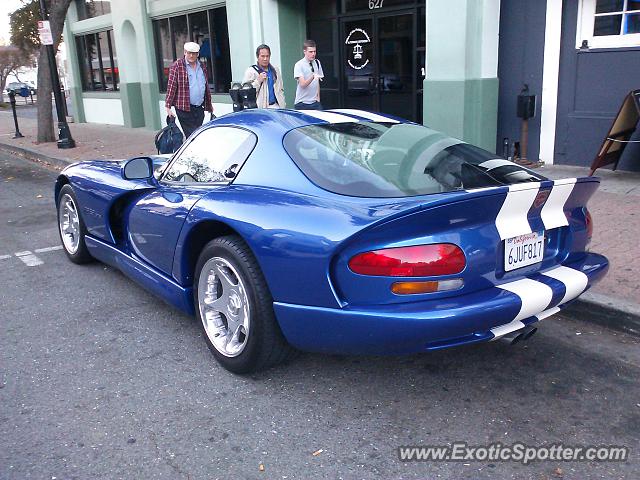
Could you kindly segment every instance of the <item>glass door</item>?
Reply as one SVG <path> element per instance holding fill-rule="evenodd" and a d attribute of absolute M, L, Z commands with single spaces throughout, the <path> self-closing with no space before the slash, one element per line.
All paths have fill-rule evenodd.
<path fill-rule="evenodd" d="M 343 19 L 341 23 L 343 86 L 343 105 L 347 108 L 352 108 L 376 111 L 395 115 L 412 120 L 416 120 L 416 90 L 415 81 L 416 73 L 414 12 L 390 14 L 377 14 L 364 17 L 354 17 Z"/>
<path fill-rule="evenodd" d="M 414 15 L 410 13 L 397 15 L 377 16 L 377 22 L 378 82 L 379 111 L 409 119 L 415 121 L 416 93 L 414 83 L 415 72 L 414 49 Z"/>
<path fill-rule="evenodd" d="M 351 108 L 378 111 L 377 94 L 377 73 L 375 68 L 376 60 L 374 56 L 373 29 L 374 19 L 370 17 L 355 19 L 351 18 L 342 22 L 343 66 L 343 103 L 346 108 Z"/>

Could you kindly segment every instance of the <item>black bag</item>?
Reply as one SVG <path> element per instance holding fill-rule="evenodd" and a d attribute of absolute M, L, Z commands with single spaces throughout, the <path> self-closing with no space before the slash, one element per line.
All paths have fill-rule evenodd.
<path fill-rule="evenodd" d="M 159 154 L 167 154 L 176 152 L 179 149 L 183 142 L 183 135 L 181 131 L 175 123 L 175 118 L 171 116 L 167 116 L 166 120 L 167 126 L 157 133 L 155 137 L 155 145 Z"/>

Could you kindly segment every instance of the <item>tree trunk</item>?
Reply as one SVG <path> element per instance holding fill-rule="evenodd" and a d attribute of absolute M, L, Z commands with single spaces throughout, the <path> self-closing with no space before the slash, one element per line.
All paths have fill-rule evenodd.
<path fill-rule="evenodd" d="M 37 139 L 37 143 L 48 142 L 54 142 L 56 139 L 54 132 L 52 110 L 52 86 L 48 58 L 45 46 L 41 46 L 39 53 L 37 79 L 38 77 L 37 105 L 37 122 L 38 126 Z"/>
<path fill-rule="evenodd" d="M 38 129 L 37 142 L 52 142 L 57 140 L 54 134 L 54 123 L 52 111 L 52 84 L 47 53 L 45 46 L 41 46 L 39 51 L 38 70 L 37 76 L 38 80 L 37 109 Z M 71 0 L 51 0 L 47 2 L 49 9 L 49 17 L 54 43 L 53 47 L 55 52 L 57 52 L 64 24 L 65 17 Z M 67 40 L 73 42 L 73 38 Z"/>

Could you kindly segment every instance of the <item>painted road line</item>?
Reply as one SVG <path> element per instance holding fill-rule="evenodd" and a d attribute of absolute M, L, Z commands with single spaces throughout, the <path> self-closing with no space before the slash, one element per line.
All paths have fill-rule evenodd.
<path fill-rule="evenodd" d="M 30 251 L 24 251 L 22 252 L 16 252 L 14 255 L 20 259 L 24 263 L 28 266 L 36 266 L 44 264 L 39 258 Z"/>
<path fill-rule="evenodd" d="M 58 246 L 48 247 L 37 249 L 34 250 L 35 253 L 45 253 L 47 252 L 60 250 L 64 247 L 61 245 Z"/>
<path fill-rule="evenodd" d="M 8 259 L 12 257 L 11 255 L 0 255 L 0 260 Z"/>

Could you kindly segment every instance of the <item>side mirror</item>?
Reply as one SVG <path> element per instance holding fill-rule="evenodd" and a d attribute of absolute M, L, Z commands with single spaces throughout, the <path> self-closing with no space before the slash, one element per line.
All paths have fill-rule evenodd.
<path fill-rule="evenodd" d="M 227 179 L 231 179 L 235 178 L 236 174 L 235 170 L 238 166 L 238 164 L 232 164 L 226 171 L 225 169 L 224 175 Z"/>
<path fill-rule="evenodd" d="M 154 169 L 153 166 L 153 160 L 149 157 L 137 157 L 124 162 L 122 169 L 122 174 L 123 178 L 128 180 L 145 179 L 152 178 Z"/>

